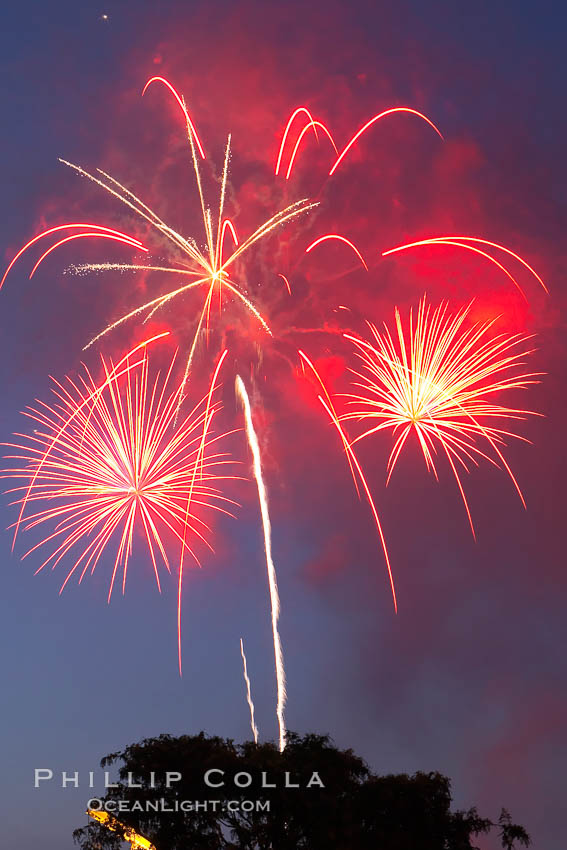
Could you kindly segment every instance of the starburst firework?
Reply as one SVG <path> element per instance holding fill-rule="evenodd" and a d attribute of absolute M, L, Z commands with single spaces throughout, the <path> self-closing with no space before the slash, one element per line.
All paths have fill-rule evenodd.
<path fill-rule="evenodd" d="M 23 482 L 7 492 L 17 494 L 21 512 L 15 531 L 49 528 L 48 534 L 24 553 L 24 558 L 46 547 L 52 549 L 35 572 L 72 557 L 60 590 L 77 574 L 80 581 L 95 568 L 113 540 L 117 541 L 108 594 L 109 601 L 120 570 L 124 590 L 137 527 L 143 533 L 158 587 L 161 591 L 158 560 L 171 572 L 167 551 L 167 538 L 177 541 L 199 563 L 194 547 L 197 540 L 210 547 L 208 527 L 201 514 L 210 510 L 225 511 L 232 502 L 221 493 L 218 484 L 229 476 L 225 466 L 231 462 L 226 454 L 217 451 L 224 434 L 212 435 L 211 424 L 221 405 L 213 400 L 214 380 L 208 394 L 173 428 L 181 387 L 170 388 L 175 356 L 164 375 L 150 379 L 148 353 L 136 358 L 137 346 L 116 367 L 102 359 L 104 381 L 98 384 L 87 369 L 81 377 L 54 383 L 52 404 L 40 403 L 23 411 L 35 426 L 31 434 L 17 434 L 22 442 L 6 444 L 12 449 L 6 457 L 19 465 L 4 471 L 1 476 Z"/>
<path fill-rule="evenodd" d="M 147 82 L 143 90 L 144 95 L 151 83 L 160 82 L 170 90 L 181 109 L 185 120 L 199 200 L 206 246 L 202 250 L 195 238 L 183 236 L 168 225 L 146 204 L 131 191 L 100 168 L 94 174 L 64 159 L 59 160 L 82 176 L 89 179 L 122 203 L 149 225 L 154 232 L 165 238 L 173 250 L 171 262 L 164 264 L 92 263 L 71 267 L 75 272 L 112 270 L 153 272 L 176 276 L 185 282 L 138 306 L 111 323 L 86 344 L 85 349 L 135 316 L 143 316 L 145 322 L 167 304 L 182 295 L 195 290 L 203 290 L 203 297 L 188 350 L 178 407 L 181 403 L 201 331 L 208 329 L 213 298 L 218 293 L 219 304 L 226 293 L 246 309 L 267 334 L 272 335 L 268 323 L 246 293 L 246 282 L 231 278 L 231 271 L 237 262 L 251 247 L 271 234 L 278 228 L 318 206 L 317 202 L 301 199 L 278 211 L 263 223 L 249 236 L 240 243 L 233 223 L 224 214 L 230 158 L 230 134 L 227 142 L 217 210 L 213 212 L 206 202 L 199 160 L 206 160 L 202 145 L 183 99 L 168 81 L 160 77 L 154 77 Z M 12 259 L 0 283 L 3 284 L 8 273 L 20 256 L 40 239 L 60 230 L 81 228 L 82 232 L 72 234 L 58 241 L 42 254 L 32 270 L 32 276 L 43 260 L 54 250 L 68 241 L 82 237 L 102 237 L 121 242 L 148 254 L 148 250 L 138 239 L 102 226 L 71 223 L 48 229 L 32 239 Z M 231 238 L 233 249 L 225 256 L 227 234 Z"/>
<path fill-rule="evenodd" d="M 508 473 L 524 505 L 524 498 L 514 475 L 502 452 L 508 437 L 524 438 L 497 425 L 496 421 L 522 420 L 532 412 L 496 404 L 492 399 L 495 394 L 508 390 L 525 388 L 536 381 L 537 374 L 521 372 L 525 358 L 533 352 L 525 346 L 532 337 L 521 334 L 490 334 L 496 319 L 466 325 L 472 303 L 452 314 L 446 302 L 434 309 L 422 298 L 415 318 L 411 310 L 406 332 L 399 310 L 395 312 L 396 331 L 393 335 L 385 324 L 383 332 L 368 321 L 372 341 L 345 334 L 354 346 L 363 371 L 352 370 L 357 379 L 347 397 L 350 410 L 340 416 L 341 420 L 355 420 L 365 429 L 353 440 L 353 444 L 381 431 L 391 430 L 396 438 L 388 462 L 388 482 L 403 449 L 412 433 L 416 435 L 428 469 L 437 477 L 436 456 L 439 450 L 447 458 L 459 488 L 473 533 L 474 527 L 459 471 L 468 471 L 482 459 L 502 468 Z"/>

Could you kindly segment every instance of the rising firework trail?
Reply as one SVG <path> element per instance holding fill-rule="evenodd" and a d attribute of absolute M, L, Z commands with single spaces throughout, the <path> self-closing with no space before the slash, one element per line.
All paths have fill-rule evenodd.
<path fill-rule="evenodd" d="M 521 372 L 524 360 L 533 352 L 525 346 L 532 337 L 520 334 L 491 334 L 496 319 L 465 325 L 472 303 L 452 314 L 445 302 L 434 310 L 422 298 L 415 319 L 411 310 L 406 332 L 399 311 L 395 311 L 396 332 L 393 336 L 386 324 L 381 332 L 370 322 L 371 341 L 347 334 L 364 371 L 351 370 L 357 379 L 347 397 L 351 410 L 341 415 L 340 420 L 354 420 L 364 428 L 352 444 L 384 430 L 391 431 L 396 438 L 388 462 L 388 482 L 410 433 L 416 436 L 428 469 L 438 478 L 435 457 L 439 449 L 446 456 L 456 480 L 474 536 L 474 527 L 459 471 L 470 472 L 470 463 L 477 465 L 482 458 L 507 472 L 525 507 L 525 501 L 515 477 L 502 452 L 508 438 L 512 437 L 529 442 L 517 434 L 491 424 L 497 420 L 521 420 L 533 412 L 499 405 L 492 401 L 493 395 L 507 390 L 520 389 L 536 382 L 537 374 Z"/>
<path fill-rule="evenodd" d="M 221 407 L 204 399 L 173 429 L 181 386 L 170 387 L 175 356 L 163 376 L 150 379 L 148 354 L 133 360 L 141 345 L 121 360 L 120 370 L 101 358 L 104 380 L 98 384 L 87 369 L 78 379 L 67 378 L 62 382 L 54 381 L 54 401 L 27 408 L 24 413 L 33 423 L 32 433 L 15 435 L 23 441 L 7 444 L 11 451 L 6 457 L 19 465 L 1 472 L 1 477 L 23 482 L 7 492 L 17 494 L 20 514 L 17 525 L 27 530 L 48 528 L 47 535 L 26 552 L 24 558 L 47 546 L 50 551 L 36 571 L 55 567 L 69 556 L 71 561 L 61 586 L 61 592 L 74 574 L 82 581 L 89 570 L 92 575 L 103 553 L 110 548 L 113 539 L 117 541 L 108 594 L 109 602 L 119 573 L 124 593 L 136 528 L 145 539 L 159 591 L 161 587 L 158 560 L 170 571 L 166 539 L 173 535 L 198 564 L 194 546 L 199 539 L 212 549 L 207 538 L 210 530 L 200 515 L 210 509 L 228 513 L 227 506 L 233 503 L 223 496 L 217 485 L 230 476 L 223 471 L 230 459 L 216 450 L 223 435 L 210 435 L 210 419 Z M 187 511 L 187 499 L 192 486 L 191 510 Z"/>
<path fill-rule="evenodd" d="M 244 649 L 243 640 L 244 639 L 240 638 L 240 649 L 243 666 L 243 674 L 246 691 L 246 697 L 250 713 L 250 720 L 251 728 L 255 742 L 257 745 L 259 733 L 255 721 L 255 709 L 251 694 L 251 684 L 247 668 L 247 661 Z"/>
<path fill-rule="evenodd" d="M 250 401 L 246 388 L 241 378 L 237 375 L 235 384 L 237 396 L 241 401 L 244 410 L 246 433 L 253 459 L 253 471 L 257 486 L 262 520 L 271 608 L 271 616 L 277 688 L 277 706 L 276 711 L 279 728 L 279 741 L 280 751 L 284 751 L 286 740 L 286 731 L 284 713 L 286 698 L 286 687 L 284 661 L 278 625 L 280 612 L 280 603 L 277 580 L 276 571 L 272 555 L 271 526 L 266 488 L 263 477 L 260 448 L 253 422 Z"/>

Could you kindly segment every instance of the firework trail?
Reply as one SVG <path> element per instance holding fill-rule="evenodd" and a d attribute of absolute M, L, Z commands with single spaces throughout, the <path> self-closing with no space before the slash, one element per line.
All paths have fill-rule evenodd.
<path fill-rule="evenodd" d="M 476 246 L 481 245 L 485 248 L 493 248 L 510 256 L 524 266 L 547 294 L 549 294 L 549 290 L 541 277 L 525 259 L 507 247 L 483 238 L 457 235 L 433 237 L 401 245 L 383 252 L 381 256 L 388 256 L 412 248 L 424 246 L 451 246 L 470 251 L 485 258 L 500 269 L 511 281 L 527 301 L 525 293 L 516 279 L 507 268 L 487 251 Z"/>
<path fill-rule="evenodd" d="M 473 533 L 474 528 L 458 467 L 467 472 L 482 459 L 506 470 L 525 507 L 524 499 L 515 477 L 502 452 L 507 437 L 528 441 L 513 432 L 488 424 L 496 420 L 521 420 L 533 412 L 499 405 L 490 400 L 497 392 L 523 388 L 534 383 L 538 373 L 525 373 L 518 370 L 533 350 L 524 347 L 530 336 L 519 334 L 489 334 L 497 318 L 464 326 L 473 302 L 451 315 L 445 302 L 433 310 L 424 297 L 420 302 L 415 321 L 411 310 L 407 334 L 404 330 L 399 310 L 395 311 L 396 335 L 392 335 L 387 325 L 381 333 L 372 322 L 367 323 L 372 335 L 371 342 L 345 333 L 351 342 L 362 365 L 363 372 L 351 370 L 357 379 L 347 397 L 353 409 L 341 415 L 340 420 L 355 420 L 365 428 L 352 444 L 383 430 L 391 430 L 396 438 L 388 462 L 388 482 L 404 445 L 412 432 L 416 435 L 428 469 L 438 478 L 435 458 L 438 448 L 444 453 L 455 477 Z M 478 440 L 485 442 L 485 451 L 478 447 Z"/>
<path fill-rule="evenodd" d="M 287 291 L 290 297 L 292 293 L 290 284 L 288 278 L 284 275 L 280 273 L 278 275 L 283 281 Z"/>
<path fill-rule="evenodd" d="M 367 130 L 385 117 L 395 114 L 409 114 L 418 117 L 430 126 L 443 141 L 443 135 L 436 125 L 424 114 L 410 107 L 396 107 L 390 108 L 376 115 L 365 123 L 352 137 L 340 153 L 332 134 L 326 125 L 320 121 L 315 119 L 306 107 L 298 107 L 291 115 L 283 134 L 275 167 L 275 176 L 279 175 L 282 167 L 282 160 L 291 129 L 297 117 L 303 114 L 308 119 L 301 130 L 291 153 L 285 179 L 289 180 L 296 160 L 299 147 L 304 136 L 312 128 L 315 136 L 318 140 L 317 128 L 321 129 L 329 140 L 337 157 L 328 174 L 329 178 L 334 174 L 349 152 Z"/>
<path fill-rule="evenodd" d="M 386 564 L 395 611 L 397 614 L 398 608 L 394 579 L 385 537 L 377 509 L 364 473 L 352 446 L 345 433 L 340 421 L 340 417 L 337 413 L 330 394 L 326 387 L 324 382 L 312 361 L 303 351 L 299 350 L 299 354 L 302 362 L 302 368 L 306 364 L 314 375 L 324 394 L 318 395 L 318 399 L 333 425 L 336 429 L 343 445 L 353 481 L 357 494 L 360 499 L 359 480 L 363 489 L 377 529 Z"/>
<path fill-rule="evenodd" d="M 58 241 L 42 254 L 34 266 L 29 277 L 31 278 L 43 260 L 56 248 L 70 241 L 87 237 L 102 237 L 129 245 L 147 253 L 148 249 L 137 239 L 121 232 L 100 225 L 85 223 L 70 223 L 49 228 L 37 235 L 26 243 L 11 260 L 0 282 L 0 290 L 4 284 L 6 277 L 17 261 L 28 249 L 42 239 L 60 231 L 80 229 L 81 232 L 69 235 Z"/>
<path fill-rule="evenodd" d="M 338 234 L 328 234 L 318 238 L 309 245 L 305 250 L 306 254 L 310 253 L 317 245 L 329 240 L 336 240 L 348 245 L 351 250 L 356 254 L 365 270 L 369 271 L 367 264 L 359 250 L 350 239 Z"/>
<path fill-rule="evenodd" d="M 279 741 L 280 751 L 284 751 L 286 740 L 286 732 L 284 716 L 284 711 L 286 699 L 286 690 L 284 660 L 278 626 L 280 610 L 280 604 L 275 566 L 272 558 L 271 529 L 267 493 L 263 478 L 260 448 L 253 422 L 249 397 L 242 379 L 237 375 L 235 384 L 237 395 L 243 405 L 247 438 L 253 457 L 253 471 L 257 485 L 262 521 L 271 607 L 271 615 L 277 687 L 277 707 L 276 711 L 279 727 Z"/>
<path fill-rule="evenodd" d="M 23 442 L 7 444 L 12 452 L 6 456 L 20 465 L 3 471 L 0 477 L 24 482 L 7 492 L 20 494 L 15 503 L 21 506 L 17 527 L 28 530 L 52 526 L 46 537 L 26 551 L 24 558 L 47 545 L 51 550 L 35 573 L 50 565 L 53 570 L 72 551 L 74 560 L 63 581 L 61 591 L 76 572 L 81 582 L 89 570 L 92 574 L 115 535 L 118 539 L 108 594 L 110 600 L 120 568 L 124 593 L 136 527 L 143 532 L 159 590 L 158 554 L 170 573 L 165 536 L 173 535 L 198 563 L 192 544 L 197 538 L 212 548 L 206 537 L 210 530 L 198 514 L 210 509 L 229 513 L 226 506 L 233 503 L 222 495 L 217 484 L 230 476 L 223 471 L 229 461 L 226 454 L 210 451 L 225 435 L 208 436 L 210 419 L 221 407 L 201 400 L 174 430 L 173 424 L 181 387 L 169 390 L 175 355 L 163 377 L 150 381 L 148 355 L 133 363 L 130 356 L 142 346 L 138 346 L 121 361 L 124 367 L 118 370 L 101 357 L 105 380 L 98 385 L 85 366 L 85 374 L 74 380 L 54 381 L 54 401 L 27 408 L 24 413 L 35 425 L 32 434 L 16 434 Z M 192 491 L 191 511 L 187 511 L 187 495 Z"/>
<path fill-rule="evenodd" d="M 258 742 L 259 733 L 255 721 L 255 709 L 251 694 L 251 684 L 247 669 L 247 662 L 243 644 L 243 639 L 240 637 L 240 649 L 243 666 L 243 673 L 246 689 L 246 697 L 250 712 L 250 718 L 251 728 L 256 745 Z"/>

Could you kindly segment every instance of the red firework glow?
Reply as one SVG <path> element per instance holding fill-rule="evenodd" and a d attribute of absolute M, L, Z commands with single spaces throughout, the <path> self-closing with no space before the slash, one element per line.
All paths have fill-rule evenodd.
<path fill-rule="evenodd" d="M 352 371 L 358 379 L 347 397 L 353 409 L 339 418 L 358 421 L 365 429 L 353 443 L 384 430 L 391 430 L 396 438 L 388 463 L 388 482 L 404 446 L 412 432 L 416 435 L 427 466 L 437 478 L 435 456 L 439 448 L 446 456 L 457 482 L 474 536 L 473 523 L 458 468 L 468 472 L 472 464 L 484 459 L 506 470 L 525 506 L 521 490 L 502 452 L 506 437 L 524 438 L 491 424 L 496 420 L 521 420 L 532 412 L 498 405 L 491 401 L 494 394 L 506 390 L 523 388 L 535 382 L 536 373 L 516 372 L 531 351 L 524 346 L 531 337 L 519 334 L 489 335 L 497 319 L 465 325 L 471 304 L 451 314 L 446 303 L 433 310 L 423 297 L 415 319 L 411 310 L 407 332 L 405 332 L 399 310 L 395 311 L 396 332 L 393 337 L 386 324 L 382 333 L 369 321 L 372 342 L 346 334 L 353 345 L 364 371 Z M 478 447 L 478 440 L 485 443 L 485 450 Z"/>

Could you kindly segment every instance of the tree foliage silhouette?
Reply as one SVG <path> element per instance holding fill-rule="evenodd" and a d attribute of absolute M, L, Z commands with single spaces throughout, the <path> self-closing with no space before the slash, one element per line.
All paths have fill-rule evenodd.
<path fill-rule="evenodd" d="M 149 839 L 160 850 L 372 850 L 472 850 L 476 836 L 497 830 L 503 850 L 513 850 L 520 845 L 529 846 L 530 840 L 524 828 L 514 823 L 504 808 L 497 823 L 480 816 L 475 807 L 465 811 L 451 811 L 450 779 L 437 772 L 380 776 L 373 774 L 364 761 L 350 750 L 338 750 L 328 736 L 289 734 L 287 747 L 282 754 L 273 743 L 235 745 L 234 741 L 200 734 L 196 736 L 161 736 L 139 742 L 103 758 L 101 766 L 119 765 L 119 787 L 109 788 L 102 802 L 111 808 L 122 800 L 124 810 L 110 812 L 123 824 Z M 74 832 L 75 842 L 84 850 L 117 850 L 122 846 L 120 832 L 112 832 L 99 823 L 92 822 Z M 167 787 L 166 772 L 181 773 L 182 778 Z M 204 779 L 207 770 L 218 770 L 208 778 L 220 787 L 208 787 Z M 183 810 L 181 802 L 192 804 L 192 810 Z M 151 811 L 158 801 L 160 811 Z"/>

